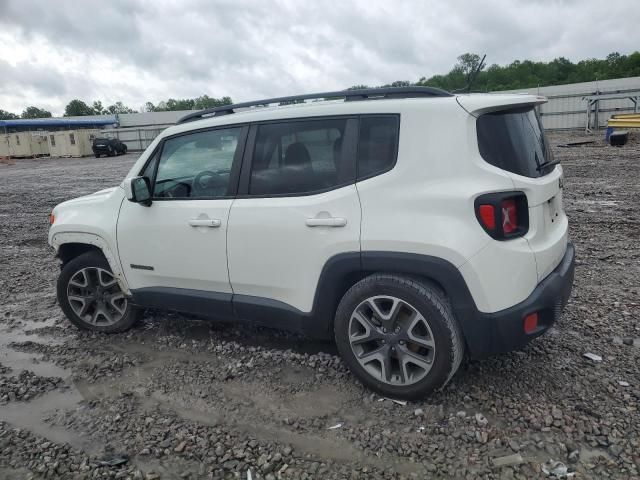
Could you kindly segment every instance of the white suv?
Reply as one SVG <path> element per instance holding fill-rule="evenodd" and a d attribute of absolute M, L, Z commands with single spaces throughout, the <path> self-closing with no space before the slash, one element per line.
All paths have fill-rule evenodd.
<path fill-rule="evenodd" d="M 141 307 L 165 308 L 224 320 L 248 321 L 334 339 L 345 362 L 363 383 L 383 395 L 414 400 L 446 384 L 456 371 L 464 354 L 476 357 L 519 348 L 548 329 L 559 316 L 572 290 L 575 251 L 567 239 L 568 223 L 562 207 L 562 168 L 553 160 L 534 108 L 546 98 L 527 95 L 456 95 L 425 87 L 343 91 L 265 100 L 210 109 L 186 117 L 162 133 L 140 157 L 121 185 L 57 205 L 52 213 L 49 240 L 63 263 L 57 286 L 59 303 L 70 320 L 79 327 L 102 332 L 120 332 L 132 326 Z"/>

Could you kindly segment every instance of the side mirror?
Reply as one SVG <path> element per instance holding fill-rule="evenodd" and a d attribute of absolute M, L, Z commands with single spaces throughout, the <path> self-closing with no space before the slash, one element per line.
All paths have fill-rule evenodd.
<path fill-rule="evenodd" d="M 124 184 L 126 197 L 129 201 L 141 204 L 145 206 L 150 206 L 152 202 L 151 199 L 151 187 L 149 179 L 146 177 L 134 177 L 125 179 Z"/>

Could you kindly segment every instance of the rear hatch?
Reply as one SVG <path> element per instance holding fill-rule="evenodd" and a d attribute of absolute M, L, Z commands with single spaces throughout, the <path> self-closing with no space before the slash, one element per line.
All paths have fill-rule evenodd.
<path fill-rule="evenodd" d="M 529 210 L 529 230 L 525 236 L 536 258 L 538 280 L 545 278 L 560 262 L 566 250 L 568 226 L 562 203 L 562 168 L 555 160 L 535 109 L 536 106 L 545 101 L 544 97 L 528 96 L 498 96 L 499 101 L 491 105 L 491 95 L 483 95 L 484 102 L 476 100 L 464 102 L 474 96 L 462 96 L 457 98 L 462 107 L 477 118 L 476 125 L 478 145 L 481 156 L 488 163 L 507 172 L 513 181 L 514 189 L 526 193 Z"/>

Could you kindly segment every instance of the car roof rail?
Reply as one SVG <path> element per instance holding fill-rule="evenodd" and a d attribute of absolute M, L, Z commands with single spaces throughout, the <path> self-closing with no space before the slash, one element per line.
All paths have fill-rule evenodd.
<path fill-rule="evenodd" d="M 274 104 L 281 106 L 299 103 L 303 103 L 307 100 L 316 100 L 314 101 L 343 99 L 347 101 L 357 101 L 389 98 L 447 97 L 454 95 L 442 89 L 431 87 L 389 87 L 387 88 L 372 88 L 347 90 L 280 97 L 227 105 L 206 109 L 189 114 L 179 119 L 178 124 L 184 123 L 210 117 L 235 113 L 236 109 L 256 107 L 264 107 Z"/>

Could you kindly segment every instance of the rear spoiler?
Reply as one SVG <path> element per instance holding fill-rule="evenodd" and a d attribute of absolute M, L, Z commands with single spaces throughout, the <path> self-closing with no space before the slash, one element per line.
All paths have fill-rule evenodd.
<path fill-rule="evenodd" d="M 470 94 L 468 95 L 458 95 L 456 99 L 459 105 L 470 114 L 476 117 L 484 113 L 494 111 L 540 105 L 547 102 L 547 97 L 528 94 Z"/>

